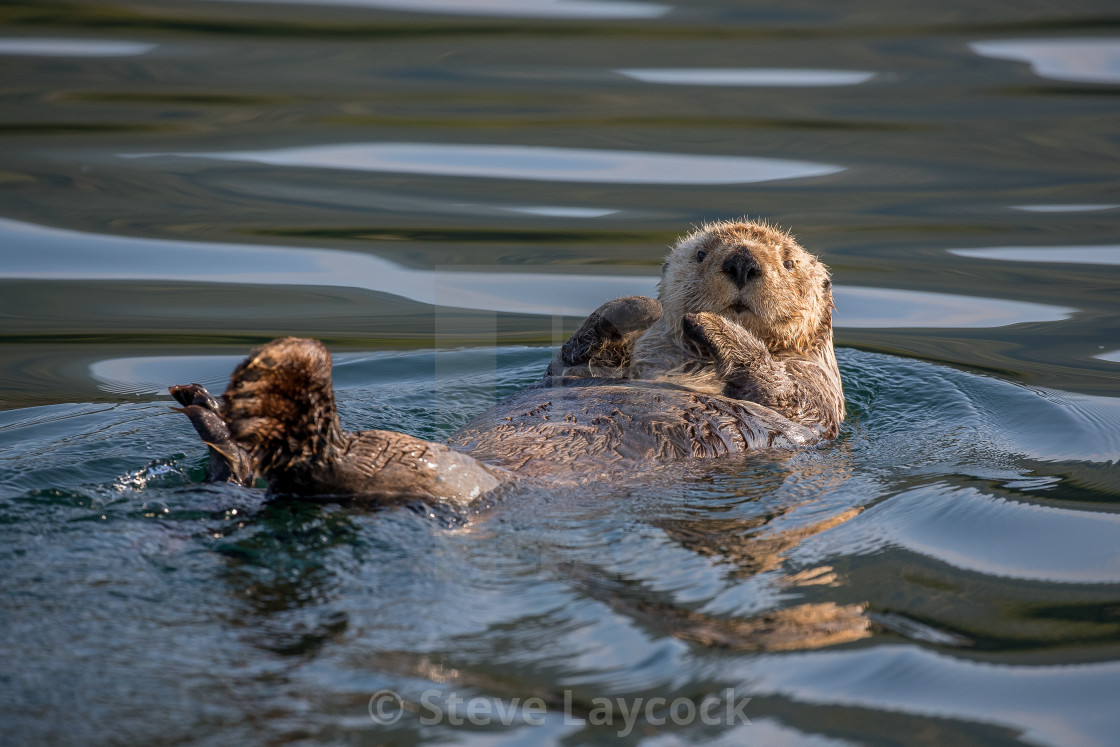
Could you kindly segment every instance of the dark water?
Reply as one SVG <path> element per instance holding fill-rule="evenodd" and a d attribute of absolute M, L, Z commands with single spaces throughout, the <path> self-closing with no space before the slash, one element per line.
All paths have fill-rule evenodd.
<path fill-rule="evenodd" d="M 10 743 L 363 743 L 462 742 L 1115 744 L 1120 665 L 1120 11 L 1114 2 L 769 3 L 546 0 L 130 3 L 29 1 L 0 3 L 0 728 Z M 666 245 L 696 222 L 746 215 L 786 225 L 833 269 L 837 287 L 837 339 L 850 416 L 839 442 L 820 451 L 719 461 L 569 494 L 525 493 L 465 515 L 264 501 L 260 491 L 201 484 L 205 453 L 183 417 L 167 409 L 166 385 L 195 380 L 217 389 L 249 347 L 281 333 L 317 336 L 333 347 L 344 423 L 442 438 L 498 398 L 533 381 L 582 314 L 618 293 L 651 292 Z"/>

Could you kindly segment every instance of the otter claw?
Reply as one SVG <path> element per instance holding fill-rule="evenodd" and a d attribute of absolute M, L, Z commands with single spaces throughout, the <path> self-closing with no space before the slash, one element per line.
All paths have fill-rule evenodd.
<path fill-rule="evenodd" d="M 696 313 L 688 313 L 683 316 L 681 323 L 684 335 L 692 343 L 700 355 L 712 359 L 719 358 L 719 351 L 702 321 L 700 315 Z"/>
<path fill-rule="evenodd" d="M 206 388 L 196 383 L 185 385 L 169 386 L 169 391 L 173 398 L 185 407 L 196 406 L 209 410 L 215 413 L 220 413 L 221 406 L 218 400 L 210 394 Z"/>

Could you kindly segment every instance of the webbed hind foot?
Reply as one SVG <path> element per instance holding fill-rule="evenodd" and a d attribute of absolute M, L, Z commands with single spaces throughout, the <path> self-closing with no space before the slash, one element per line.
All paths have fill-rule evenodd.
<path fill-rule="evenodd" d="M 229 482 L 244 486 L 251 484 L 253 473 L 251 462 L 245 450 L 232 439 L 229 426 L 222 412 L 222 404 L 200 384 L 192 384 L 169 387 L 169 392 L 183 407 L 174 409 L 187 415 L 199 436 L 208 447 L 209 457 L 206 474 L 206 482 Z"/>

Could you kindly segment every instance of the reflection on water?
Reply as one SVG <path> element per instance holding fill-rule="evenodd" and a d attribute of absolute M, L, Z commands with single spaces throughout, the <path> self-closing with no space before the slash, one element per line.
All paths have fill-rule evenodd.
<path fill-rule="evenodd" d="M 1114 661 L 1076 665 L 1006 665 L 954 656 L 913 646 L 884 646 L 836 652 L 815 652 L 786 657 L 762 657 L 739 668 L 740 676 L 756 684 L 758 695 L 780 695 L 804 703 L 855 710 L 863 708 L 939 719 L 962 719 L 1000 727 L 997 739 L 1011 743 L 1067 745 L 1080 744 L 1106 745 L 1110 740 L 1105 736 L 1114 724 L 1109 705 L 1111 689 L 1120 678 L 1120 664 Z"/>
<path fill-rule="evenodd" d="M 1028 302 L 963 296 L 951 294 L 859 287 L 833 286 L 837 307 L 833 325 L 842 328 L 987 328 L 1030 322 L 1053 321 L 1068 318 L 1075 310 Z"/>
<path fill-rule="evenodd" d="M 875 77 L 875 73 L 854 71 L 762 68 L 754 69 L 702 69 L 674 68 L 652 69 L 621 69 L 616 72 L 639 81 L 675 85 L 793 87 L 858 85 Z"/>
<path fill-rule="evenodd" d="M 1021 412 L 1052 421 L 1069 408 L 1021 387 L 920 362 L 842 350 L 839 358 L 855 413 L 840 445 L 824 451 L 720 465 L 628 487 L 625 479 L 565 499 L 528 492 L 461 527 L 445 528 L 408 510 L 369 514 L 338 506 L 262 505 L 254 491 L 201 489 L 183 474 L 203 458 L 191 432 L 163 404 L 39 408 L 0 418 L 2 539 L 25 553 L 6 557 L 5 589 L 37 577 L 36 592 L 104 613 L 60 619 L 10 593 L 6 624 L 25 632 L 0 639 L 4 654 L 20 645 L 24 662 L 63 695 L 115 677 L 140 678 L 148 696 L 188 698 L 211 706 L 205 712 L 173 709 L 162 733 L 205 733 L 214 708 L 237 722 L 241 708 L 267 706 L 298 720 L 268 677 L 263 683 L 244 670 L 283 671 L 286 681 L 342 732 L 354 729 L 372 691 L 394 687 L 415 700 L 426 687 L 504 699 L 539 693 L 555 716 L 567 697 L 578 704 L 601 694 L 683 696 L 728 688 L 752 700 L 752 717 L 791 713 L 780 698 L 796 700 L 794 725 L 827 731 L 833 717 L 815 706 L 858 706 L 868 719 L 886 708 L 915 728 L 927 715 L 958 721 L 968 734 L 985 723 L 1030 730 L 1040 740 L 1106 743 L 1111 725 L 1099 715 L 1120 676 L 1109 658 L 1061 667 L 1032 660 L 1032 650 L 1063 640 L 1108 641 L 1116 629 L 1107 612 L 1116 582 L 1116 516 L 1075 505 L 1039 505 L 1057 486 L 1031 479 L 1035 468 L 1016 439 L 1031 431 L 1007 418 Z M 455 376 L 429 406 L 423 376 L 432 354 L 344 356 L 337 366 L 343 420 L 353 425 L 446 433 L 456 425 L 455 412 L 478 410 L 499 390 L 516 389 L 540 375 L 549 351 L 496 349 L 488 372 L 478 365 L 479 350 L 442 353 Z M 205 375 L 223 364 L 217 358 L 184 363 L 153 358 L 131 369 L 119 360 L 98 370 L 159 378 L 161 367 Z M 93 700 L 132 733 L 148 733 L 128 713 L 136 702 L 116 689 Z M 52 653 L 92 637 L 100 642 L 97 668 L 63 664 Z M 1102 458 L 1120 459 L 1117 419 L 1110 417 L 1112 451 Z M 217 684 L 184 695 L 182 682 L 213 680 Z M 1094 427 L 1073 420 L 1065 427 L 1076 433 Z M 149 454 L 189 454 L 151 463 Z M 1054 444 L 1068 443 L 1067 431 L 1052 433 Z M 18 730 L 37 732 L 21 717 Z"/>
<path fill-rule="evenodd" d="M 553 206 L 517 207 L 511 206 L 503 209 L 513 212 L 550 217 L 571 218 L 596 218 L 617 213 L 617 210 L 597 208 L 588 208 Z"/>
<path fill-rule="evenodd" d="M 1098 584 L 1120 584 L 1120 515 L 1094 514 L 991 498 L 976 490 L 933 486 L 900 495 L 888 502 L 869 510 L 849 527 L 836 531 L 830 540 L 839 546 L 848 540 L 863 553 L 872 554 L 886 545 L 894 545 L 967 571 L 991 575 L 1059 583 Z M 1031 537 L 1030 543 L 999 542 L 1000 537 Z"/>
<path fill-rule="evenodd" d="M 1036 75 L 1054 80 L 1090 83 L 1113 84 L 1120 83 L 1120 39 L 1073 38 L 1069 39 L 1020 40 L 974 42 L 969 45 L 977 54 L 994 58 L 1028 62 Z"/>
<path fill-rule="evenodd" d="M 636 276 L 541 274 L 518 272 L 464 271 L 454 269 L 416 270 L 367 254 L 335 250 L 176 241 L 159 241 L 90 235 L 0 220 L 0 231 L 8 237 L 8 264 L 0 270 L 0 278 L 109 279 L 138 281 L 175 279 L 210 283 L 264 285 L 281 284 L 359 288 L 402 296 L 425 304 L 502 312 L 576 316 L 585 315 L 607 299 L 621 295 L 654 293 L 656 278 Z"/>
<path fill-rule="evenodd" d="M 976 249 L 952 249 L 948 251 L 958 256 L 1019 262 L 1037 262 L 1069 264 L 1120 265 L 1120 246 L 1056 246 L 1054 247 L 999 247 Z"/>
<path fill-rule="evenodd" d="M 9 264 L 0 269 L 0 278 L 176 280 L 229 284 L 296 284 L 360 288 L 402 296 L 424 304 L 512 313 L 563 316 L 585 316 L 607 299 L 628 295 L 656 296 L 656 276 L 576 274 L 553 272 L 509 272 L 493 267 L 422 270 L 407 268 L 369 254 L 334 250 L 175 241 L 157 241 L 83 234 L 0 219 L 0 235 L 6 236 Z M 878 288 L 834 286 L 837 311 L 834 324 L 841 328 L 980 328 L 1065 319 L 1072 309 L 1027 302 Z"/>
<path fill-rule="evenodd" d="M 1114 204 L 1072 204 L 1066 205 L 1056 204 L 1052 205 L 1042 204 L 1037 205 L 1020 205 L 1012 206 L 1013 209 L 1027 212 L 1050 213 L 1075 212 L 1088 212 L 1114 209 L 1120 207 L 1120 205 Z"/>
<path fill-rule="evenodd" d="M 157 45 L 147 43 L 93 39 L 47 38 L 0 38 L 0 55 L 44 56 L 49 57 L 116 57 L 142 55 L 154 49 Z"/>
<path fill-rule="evenodd" d="M 758 3 L 597 0 L 325 0 L 126 3 L 17 1 L 0 8 L 0 421 L 0 659 L 20 663 L 2 675 L 0 718 L 8 741 L 31 744 L 114 740 L 131 743 L 618 743 L 617 727 L 590 723 L 593 698 L 663 698 L 697 706 L 716 693 L 749 699 L 749 723 L 679 725 L 638 714 L 627 743 L 1115 744 L 1120 630 L 1120 378 L 1117 227 L 1120 100 L 1116 1 Z M 267 500 L 260 490 L 201 484 L 207 451 L 164 391 L 192 379 L 219 391 L 246 351 L 274 335 L 299 334 L 329 341 L 343 423 L 443 439 L 502 397 L 534 383 L 581 315 L 613 295 L 653 292 L 666 247 L 692 225 L 746 214 L 788 227 L 833 270 L 838 352 L 849 408 L 841 439 L 827 447 L 616 475 L 576 491 L 534 485 L 470 514 Z M 536 695 L 547 705 L 544 726 L 422 724 L 413 710 L 390 726 L 369 721 L 369 695 L 383 688 L 417 703 L 425 690 L 508 706 Z"/>
<path fill-rule="evenodd" d="M 465 16 L 501 16 L 518 18 L 625 19 L 658 18 L 670 9 L 668 5 L 630 0 L 617 1 L 605 0 L 232 0 L 233 2 L 290 4 L 312 6 L 344 6 L 388 9 L 412 13 L 432 13 Z"/>
<path fill-rule="evenodd" d="M 98 360 L 89 365 L 89 374 L 105 391 L 132 394 L 162 394 L 166 392 L 169 380 L 197 383 L 216 391 L 223 391 L 231 371 L 242 359 L 237 356 L 215 356 L 143 356 Z"/>
<path fill-rule="evenodd" d="M 130 154 L 125 157 L 138 158 L 170 155 L 267 164 L 280 166 L 532 180 L 650 184 L 737 184 L 828 175 L 844 171 L 842 167 L 779 159 L 733 156 L 711 156 L 528 146 L 467 145 L 411 143 L 361 143 L 258 151 L 161 154 Z"/>

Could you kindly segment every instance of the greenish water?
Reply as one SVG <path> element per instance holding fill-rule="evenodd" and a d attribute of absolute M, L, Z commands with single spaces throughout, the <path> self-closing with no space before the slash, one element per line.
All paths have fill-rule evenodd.
<path fill-rule="evenodd" d="M 11 743 L 908 743 L 1114 744 L 1120 667 L 1120 14 L 1112 3 L 745 3 L 563 0 L 61 3 L 0 3 L 0 662 L 0 726 Z M 442 438 L 499 398 L 534 381 L 581 316 L 612 295 L 651 292 L 667 245 L 696 222 L 746 215 L 783 224 L 834 269 L 838 351 L 850 408 L 842 438 L 822 451 L 718 461 L 578 492 L 524 491 L 465 515 L 265 501 L 261 491 L 201 484 L 206 452 L 166 394 L 166 385 L 196 380 L 217 390 L 249 347 L 281 334 L 316 336 L 332 346 L 344 424 Z M 378 724 L 375 715 L 400 703 L 400 720 Z"/>

